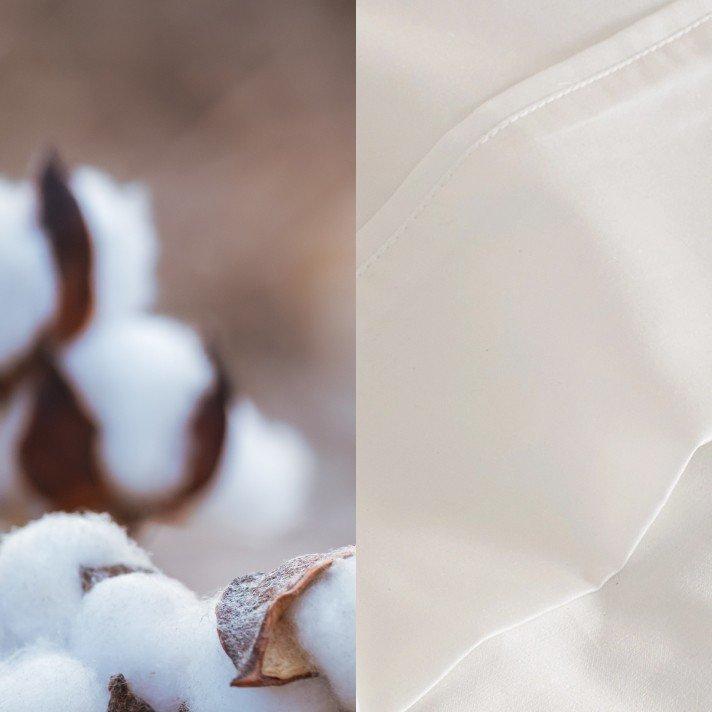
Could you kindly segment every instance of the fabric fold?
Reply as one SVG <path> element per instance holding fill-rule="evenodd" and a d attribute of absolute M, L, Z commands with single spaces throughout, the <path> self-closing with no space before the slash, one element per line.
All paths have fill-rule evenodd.
<path fill-rule="evenodd" d="M 438 684 L 411 708 L 414 712 L 454 712 L 474 710 L 506 710 L 510 712 L 546 712 L 575 709 L 580 712 L 645 710 L 649 712 L 708 709 L 712 703 L 709 681 L 711 622 L 709 614 L 709 541 L 712 536 L 710 472 L 712 465 L 712 449 L 708 446 L 696 451 L 670 498 L 623 569 L 595 591 L 483 641 Z"/>

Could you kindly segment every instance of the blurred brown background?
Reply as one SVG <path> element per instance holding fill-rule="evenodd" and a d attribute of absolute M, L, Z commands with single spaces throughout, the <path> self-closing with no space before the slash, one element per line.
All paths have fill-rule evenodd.
<path fill-rule="evenodd" d="M 92 163 L 119 179 L 144 181 L 151 189 L 162 248 L 160 309 L 200 325 L 216 337 L 238 382 L 268 414 L 290 421 L 302 429 L 320 454 L 320 487 L 314 502 L 314 532 L 303 534 L 303 546 L 336 545 L 353 540 L 354 441 L 353 322 L 354 76 L 354 7 L 349 0 L 203 0 L 191 3 L 161 0 L 1 0 L 0 9 L 0 172 L 19 178 L 26 175 L 34 155 L 49 143 L 58 146 L 69 165 Z"/>

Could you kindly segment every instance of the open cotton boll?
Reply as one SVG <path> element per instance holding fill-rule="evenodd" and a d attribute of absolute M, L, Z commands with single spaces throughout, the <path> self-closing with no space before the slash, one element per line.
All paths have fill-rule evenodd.
<path fill-rule="evenodd" d="M 336 712 L 336 704 L 327 684 L 319 678 L 297 681 L 281 687 L 239 688 L 229 686 L 235 676 L 235 667 L 223 648 L 218 637 L 215 607 L 217 600 L 203 602 L 201 615 L 197 619 L 194 648 L 188 674 L 185 679 L 184 698 L 191 712 L 286 712 Z"/>
<path fill-rule="evenodd" d="M 91 255 L 91 318 L 95 321 L 141 310 L 152 304 L 156 293 L 157 242 L 147 191 L 138 184 L 120 185 L 96 169 L 80 168 L 69 178 L 69 187 L 88 229 L 88 248 Z M 54 235 L 50 235 L 47 225 L 40 225 L 40 216 L 46 206 L 47 195 L 28 181 L 15 183 L 0 178 L 0 304 L 8 305 L 0 318 L 0 370 L 10 367 L 29 349 L 41 331 L 58 318 L 62 270 L 56 260 L 56 251 L 77 249 L 70 241 L 76 237 L 63 234 L 67 221 L 55 223 L 54 228 L 63 227 Z M 42 177 L 52 174 L 53 199 L 57 199 L 59 186 L 64 186 L 63 170 L 53 155 L 45 166 Z M 64 266 L 73 281 L 79 278 L 73 267 L 83 273 L 88 269 L 81 260 L 81 252 L 63 253 L 72 264 Z M 67 191 L 62 194 L 62 210 L 77 209 Z M 84 300 L 81 305 L 73 304 L 76 309 L 89 306 Z"/>
<path fill-rule="evenodd" d="M 32 186 L 28 183 L 13 183 L 0 178 L 0 303 L 3 307 L 0 317 L 0 370 L 9 367 L 29 349 L 39 332 L 52 319 L 57 303 L 57 285 L 51 249 L 40 228 L 36 213 L 36 201 Z"/>
<path fill-rule="evenodd" d="M 156 266 L 158 250 L 148 191 L 145 187 L 137 183 L 119 184 L 97 169 L 82 166 L 74 171 L 70 180 L 70 185 L 80 207 L 90 233 L 94 259 L 93 283 L 95 296 L 93 319 L 112 317 L 152 306 L 156 292 Z"/>
<path fill-rule="evenodd" d="M 188 428 L 199 401 L 214 381 L 214 369 L 199 337 L 192 329 L 172 319 L 154 315 L 137 315 L 94 325 L 62 352 L 61 365 L 100 431 L 98 447 L 104 473 L 114 488 L 125 495 L 137 498 L 154 495 L 168 495 L 185 484 L 187 451 L 190 445 Z"/>
<path fill-rule="evenodd" d="M 343 559 L 338 559 L 295 601 L 288 614 L 295 626 L 300 644 L 311 656 L 320 672 L 327 677 L 342 707 L 354 711 L 356 702 L 355 627 L 355 588 L 356 556 Z"/>
<path fill-rule="evenodd" d="M 70 639 L 70 652 L 94 669 L 103 685 L 119 673 L 126 678 L 133 693 L 152 706 L 156 712 L 175 712 L 181 703 L 183 683 L 191 660 L 197 653 L 193 641 L 193 632 L 201 609 L 194 594 L 176 581 L 159 574 L 133 573 L 103 580 L 87 593 L 75 621 Z"/>
<path fill-rule="evenodd" d="M 10 635 L 20 644 L 26 644 L 43 638 L 61 646 L 66 642 L 72 622 L 80 607 L 83 596 L 81 567 L 100 567 L 120 564 L 136 568 L 152 568 L 149 558 L 108 516 L 95 514 L 75 515 L 54 512 L 6 535 L 0 544 L 0 620 Z"/>
<path fill-rule="evenodd" d="M 246 536 L 258 538 L 262 541 L 267 537 L 278 537 L 293 528 L 304 514 L 305 505 L 314 474 L 315 460 L 313 452 L 301 434 L 285 423 L 267 419 L 250 400 L 242 399 L 229 412 L 227 445 L 215 484 L 201 508 L 200 515 L 215 519 L 240 530 Z"/>
<path fill-rule="evenodd" d="M 0 666 L 0 712 L 106 712 L 108 701 L 108 690 L 98 682 L 94 672 L 63 652 L 50 650 L 40 647 L 21 652 Z"/>

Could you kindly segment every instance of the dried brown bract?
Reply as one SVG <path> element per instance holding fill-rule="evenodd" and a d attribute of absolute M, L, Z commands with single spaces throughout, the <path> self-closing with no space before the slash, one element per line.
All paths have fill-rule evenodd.
<path fill-rule="evenodd" d="M 67 511 L 106 511 L 123 524 L 133 527 L 149 517 L 169 515 L 178 511 L 207 486 L 216 473 L 226 437 L 227 411 L 231 394 L 231 385 L 219 358 L 210 352 L 214 373 L 214 383 L 196 404 L 194 413 L 186 428 L 189 445 L 182 487 L 173 493 L 146 498 L 128 498 L 111 485 L 111 479 L 105 471 L 106 466 L 99 455 L 101 429 L 70 379 L 48 352 L 43 352 L 40 360 L 30 416 L 19 444 L 19 458 L 24 475 L 31 487 L 49 503 L 52 509 Z"/>
<path fill-rule="evenodd" d="M 153 708 L 134 694 L 131 690 L 124 676 L 120 674 L 112 677 L 109 683 L 109 688 L 110 698 L 106 712 L 156 712 Z"/>
<path fill-rule="evenodd" d="M 65 170 L 55 151 L 48 155 L 37 180 L 40 201 L 39 218 L 51 245 L 60 285 L 60 300 L 51 335 L 60 341 L 68 339 L 78 333 L 86 323 L 93 307 L 93 298 L 91 282 L 93 259 L 90 236 L 79 206 L 68 184 Z"/>
<path fill-rule="evenodd" d="M 291 604 L 337 559 L 353 556 L 355 547 L 345 547 L 328 553 L 301 556 L 286 562 L 270 573 L 254 573 L 235 579 L 224 591 L 216 608 L 219 638 L 223 647 L 235 666 L 237 675 L 231 684 L 238 687 L 253 687 L 285 684 L 300 679 L 316 676 L 318 672 L 309 657 L 298 643 L 295 633 L 285 615 Z"/>
<path fill-rule="evenodd" d="M 111 578 L 132 573 L 156 573 L 153 569 L 142 567 L 133 567 L 122 564 L 117 564 L 106 566 L 92 567 L 80 566 L 80 576 L 82 584 L 82 588 L 85 593 L 89 592 L 92 588 L 105 579 Z"/>

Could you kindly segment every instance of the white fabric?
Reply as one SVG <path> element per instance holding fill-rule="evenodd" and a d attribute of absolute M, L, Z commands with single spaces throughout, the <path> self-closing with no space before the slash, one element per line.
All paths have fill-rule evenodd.
<path fill-rule="evenodd" d="M 437 0 L 358 0 L 357 209 L 359 227 L 370 219 L 430 148 L 473 109 L 514 84 L 603 39 L 665 4 L 665 0 L 549 0 L 545 3 L 522 0 Z"/>
<path fill-rule="evenodd" d="M 694 457 L 669 501 L 624 569 L 600 590 L 495 637 L 475 649 L 439 686 L 412 708 L 414 712 L 469 712 L 473 710 L 517 712 L 618 712 L 662 710 L 669 712 L 711 709 L 710 674 L 712 663 L 712 617 L 710 613 L 710 542 L 712 538 L 712 488 L 712 448 L 707 446 Z"/>
<path fill-rule="evenodd" d="M 600 43 L 510 88 L 460 119 L 424 158 L 411 146 L 417 166 L 377 212 L 358 233 L 358 329 L 359 697 L 363 712 L 406 710 L 423 697 L 424 709 L 510 710 L 509 700 L 471 705 L 454 699 L 426 706 L 441 677 L 472 648 L 527 620 L 565 606 L 604 585 L 624 565 L 660 511 L 697 446 L 710 439 L 712 422 L 712 131 L 712 1 L 681 0 Z M 467 674 L 494 687 L 508 674 L 506 665 L 477 666 Z M 559 685 L 577 685 L 570 670 L 562 668 Z M 553 696 L 553 712 L 574 709 Z M 473 86 L 486 69 L 469 66 Z M 671 710 L 662 698 L 643 709 Z M 396 75 L 409 77 L 410 65 L 400 63 Z M 360 181 L 376 173 L 365 163 Z M 536 31 L 512 27 L 514 37 Z M 675 641 L 665 640 L 670 655 L 674 655 Z"/>

